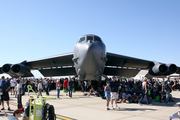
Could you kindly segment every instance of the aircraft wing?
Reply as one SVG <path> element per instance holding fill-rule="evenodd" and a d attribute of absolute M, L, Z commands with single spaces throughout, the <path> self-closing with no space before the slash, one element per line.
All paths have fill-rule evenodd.
<path fill-rule="evenodd" d="M 168 75 L 173 73 L 175 71 L 180 72 L 179 70 L 179 66 L 177 69 L 177 67 L 172 65 L 168 65 L 161 63 L 159 63 L 155 61 L 151 61 L 135 58 L 122 55 L 115 54 L 113 53 L 107 53 L 108 62 L 107 60 L 106 65 L 106 66 L 103 74 L 108 75 L 114 75 L 121 76 L 132 77 L 136 76 L 139 72 L 141 70 L 149 70 L 149 73 L 145 76 L 149 77 L 156 76 L 160 77 L 164 77 Z M 171 66 L 172 69 L 173 67 L 173 71 L 169 71 L 170 66 Z"/>
<path fill-rule="evenodd" d="M 39 70 L 39 71 L 42 75 L 46 77 L 53 76 L 61 76 L 72 75 L 76 75 L 76 74 L 73 61 L 72 62 L 73 54 L 74 53 L 67 53 L 69 54 L 64 54 L 47 58 L 37 60 L 29 61 L 25 61 L 21 63 L 15 64 L 7 64 L 3 65 L 2 69 L 3 69 L 7 72 L 4 73 L 6 73 L 13 77 L 19 77 L 17 76 L 26 77 L 31 77 L 34 75 L 31 72 L 31 70 Z M 0 74 L 3 73 L 3 72 L 4 71 L 0 70 Z"/>
<path fill-rule="evenodd" d="M 67 53 L 69 54 L 64 54 L 60 55 L 47 58 L 36 60 L 32 61 L 28 61 L 26 62 L 26 66 L 30 69 L 36 69 L 43 68 L 54 67 L 69 66 L 73 66 L 74 64 L 72 60 L 73 56 L 73 53 Z"/>
<path fill-rule="evenodd" d="M 32 61 L 27 62 L 26 65 L 26 66 L 32 70 L 34 69 L 38 69 L 41 74 L 46 77 L 51 76 L 61 76 L 72 75 L 76 75 L 76 74 L 73 61 L 72 62 L 73 54 L 74 53 L 67 53 L 69 54 L 64 54 L 43 59 Z"/>

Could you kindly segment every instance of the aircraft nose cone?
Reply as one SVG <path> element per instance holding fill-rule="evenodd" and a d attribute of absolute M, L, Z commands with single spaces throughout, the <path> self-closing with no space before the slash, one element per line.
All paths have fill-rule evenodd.
<path fill-rule="evenodd" d="M 87 52 L 90 53 L 96 53 L 98 51 L 99 47 L 98 45 L 94 43 L 90 43 L 88 46 Z"/>

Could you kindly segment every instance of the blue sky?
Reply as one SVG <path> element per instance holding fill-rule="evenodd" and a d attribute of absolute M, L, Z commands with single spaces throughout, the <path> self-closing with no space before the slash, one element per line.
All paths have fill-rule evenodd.
<path fill-rule="evenodd" d="M 1 54 L 0 66 L 6 63 L 12 63 L 12 64 L 21 62 L 25 60 L 33 60 L 48 57 L 55 55 L 72 52 L 74 45 L 81 36 L 85 34 L 95 34 L 101 37 L 105 44 L 108 52 L 110 52 L 148 60 L 154 60 L 166 63 L 174 63 L 178 66 L 180 66 L 179 48 L 180 40 L 180 0 L 175 0 L 171 1 L 167 0 L 112 0 L 54 0 L 33 0 L 29 1 L 21 0 L 7 0 L 9 1 L 2 0 L 0 3 L 0 36 Z M 33 72 L 37 78 L 42 76 L 37 72 Z"/>

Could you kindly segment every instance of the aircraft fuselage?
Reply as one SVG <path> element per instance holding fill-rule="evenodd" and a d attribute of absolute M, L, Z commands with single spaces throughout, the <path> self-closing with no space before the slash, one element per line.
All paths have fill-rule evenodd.
<path fill-rule="evenodd" d="M 105 45 L 99 37 L 95 35 L 85 35 L 84 37 L 83 35 L 75 45 L 73 54 L 73 59 L 76 72 L 79 80 L 100 80 L 101 78 L 101 76 L 104 70 L 105 64 L 107 60 L 106 55 L 106 49 Z"/>

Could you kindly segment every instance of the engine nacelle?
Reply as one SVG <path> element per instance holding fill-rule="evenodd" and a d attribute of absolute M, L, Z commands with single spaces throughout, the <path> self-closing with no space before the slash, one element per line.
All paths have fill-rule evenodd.
<path fill-rule="evenodd" d="M 12 72 L 11 69 L 12 64 L 5 64 L 2 66 L 2 70 L 4 73 L 8 73 L 7 74 Z"/>
<path fill-rule="evenodd" d="M 155 64 L 149 71 L 150 74 L 153 75 L 161 75 L 165 74 L 168 70 L 168 67 L 164 64 L 157 63 L 159 64 Z"/>
<path fill-rule="evenodd" d="M 13 77 L 18 77 L 11 69 L 12 64 L 4 64 L 1 69 L 2 69 L 2 72 L 8 74 Z"/>
<path fill-rule="evenodd" d="M 25 65 L 21 64 L 14 64 L 11 68 L 12 71 L 19 76 L 22 76 L 26 77 L 31 76 L 31 72 L 30 69 L 28 69 Z"/>
<path fill-rule="evenodd" d="M 174 64 L 168 64 L 166 65 L 168 69 L 163 75 L 169 75 L 177 72 L 178 69 L 176 65 Z"/>

